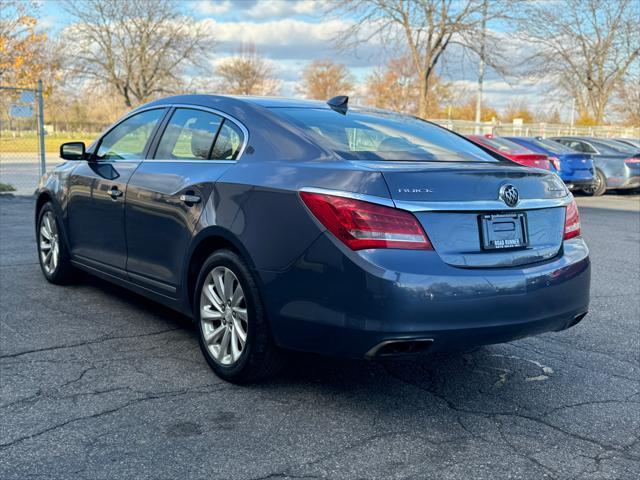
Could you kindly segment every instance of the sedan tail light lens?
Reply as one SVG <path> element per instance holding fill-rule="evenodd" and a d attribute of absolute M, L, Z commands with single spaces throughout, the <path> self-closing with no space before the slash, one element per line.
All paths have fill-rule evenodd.
<path fill-rule="evenodd" d="M 433 250 L 432 246 L 426 234 L 415 216 L 408 212 L 364 201 L 324 194 L 308 192 L 300 192 L 301 199 L 317 219 L 335 236 L 353 250 L 376 248 L 422 249 Z"/>
<path fill-rule="evenodd" d="M 577 205 L 574 199 L 566 208 L 566 212 L 564 231 L 564 235 L 563 240 L 567 240 L 578 236 L 581 234 L 581 230 L 579 214 Z"/>
<path fill-rule="evenodd" d="M 557 171 L 560 171 L 560 162 L 559 158 L 553 156 L 549 156 L 548 159 L 550 161 Z"/>
<path fill-rule="evenodd" d="M 525 162 L 522 163 L 523 165 L 532 166 L 533 168 L 537 168 L 546 170 L 553 171 L 551 163 L 549 160 L 545 159 L 546 160 L 534 160 L 532 161 L 533 165 L 529 165 Z"/>
<path fill-rule="evenodd" d="M 638 166 L 639 163 L 640 165 L 640 157 L 636 156 L 632 157 L 631 157 L 624 160 L 624 163 L 628 165 L 633 164 L 631 165 Z"/>

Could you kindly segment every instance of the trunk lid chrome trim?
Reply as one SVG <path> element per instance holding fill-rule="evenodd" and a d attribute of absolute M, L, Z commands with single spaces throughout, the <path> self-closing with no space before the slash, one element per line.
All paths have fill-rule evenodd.
<path fill-rule="evenodd" d="M 331 195 L 360 200 L 413 212 L 430 211 L 447 211 L 451 212 L 472 211 L 484 212 L 497 211 L 511 211 L 532 210 L 567 206 L 573 199 L 573 195 L 569 193 L 563 197 L 543 199 L 521 199 L 515 207 L 509 207 L 501 200 L 462 201 L 458 202 L 445 202 L 405 201 L 353 192 L 329 189 L 318 187 L 303 187 L 299 191 Z"/>

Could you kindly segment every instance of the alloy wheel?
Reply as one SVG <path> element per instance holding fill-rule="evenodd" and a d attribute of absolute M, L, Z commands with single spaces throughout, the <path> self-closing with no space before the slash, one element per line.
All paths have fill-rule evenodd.
<path fill-rule="evenodd" d="M 596 173 L 593 184 L 593 190 L 594 192 L 599 190 L 600 189 L 602 184 L 602 180 L 601 176 L 597 173 Z"/>
<path fill-rule="evenodd" d="M 56 221 L 52 212 L 48 211 L 43 216 L 40 226 L 39 237 L 39 246 L 40 256 L 43 268 L 48 275 L 53 274 L 58 266 L 60 254 L 59 237 Z"/>
<path fill-rule="evenodd" d="M 200 301 L 200 325 L 206 347 L 214 360 L 221 365 L 228 366 L 235 364 L 245 350 L 248 328 L 247 306 L 243 289 L 235 274 L 228 267 L 220 266 L 213 269 L 207 276 L 203 284 Z"/>

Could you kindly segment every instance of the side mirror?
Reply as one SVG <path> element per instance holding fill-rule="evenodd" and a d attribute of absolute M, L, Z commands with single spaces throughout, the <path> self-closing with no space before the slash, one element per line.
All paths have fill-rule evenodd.
<path fill-rule="evenodd" d="M 68 142 L 70 143 L 65 143 L 60 146 L 60 157 L 65 160 L 84 160 L 86 157 L 85 146 L 84 142 Z"/>

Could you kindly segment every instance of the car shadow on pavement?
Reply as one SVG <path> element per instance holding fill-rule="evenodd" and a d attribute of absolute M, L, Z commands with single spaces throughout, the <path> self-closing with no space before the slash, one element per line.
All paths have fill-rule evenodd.
<path fill-rule="evenodd" d="M 501 353 L 505 346 L 492 347 L 478 347 L 462 351 L 455 351 L 399 357 L 389 357 L 373 360 L 360 360 L 326 357 L 308 353 L 287 351 L 285 368 L 276 376 L 243 388 L 277 391 L 295 390 L 312 386 L 319 394 L 328 392 L 350 394 L 357 388 L 363 391 L 372 390 L 383 391 L 388 388 L 390 394 L 395 394 L 400 383 L 405 388 L 418 389 L 436 394 L 448 385 L 466 385 L 478 392 L 496 392 L 505 386 L 510 375 L 517 370 L 529 370 L 521 375 L 535 377 L 543 373 L 537 365 L 519 361 Z M 155 324 L 160 323 L 167 329 L 184 330 L 184 335 L 188 337 L 194 356 L 201 359 L 206 374 L 215 375 L 207 366 L 199 351 L 197 332 L 190 318 L 142 296 L 91 275 L 85 275 L 82 281 L 83 288 L 94 288 L 104 295 L 117 298 L 123 310 L 131 311 L 133 316 L 140 314 L 153 318 Z"/>
<path fill-rule="evenodd" d="M 360 360 L 326 357 L 314 354 L 290 351 L 285 352 L 286 362 L 282 371 L 277 375 L 254 384 L 240 387 L 265 392 L 277 393 L 301 391 L 314 391 L 319 395 L 330 393 L 347 397 L 358 391 L 364 395 L 390 395 L 393 399 L 400 389 L 405 392 L 428 394 L 450 406 L 459 401 L 484 405 L 491 398 L 501 397 L 507 410 L 517 409 L 522 405 L 513 399 L 524 398 L 535 411 L 535 404 L 530 404 L 534 397 L 525 393 L 538 388 L 553 375 L 553 369 L 538 362 L 539 355 L 534 354 L 528 361 L 526 348 L 512 343 L 461 350 L 367 360 Z M 100 290 L 103 294 L 117 298 L 122 304 L 123 309 L 153 317 L 155 323 L 162 322 L 167 329 L 183 330 L 194 357 L 200 359 L 203 367 L 201 374 L 215 376 L 209 369 L 199 350 L 197 332 L 190 318 L 135 293 L 87 274 L 82 280 L 83 285 Z"/>

